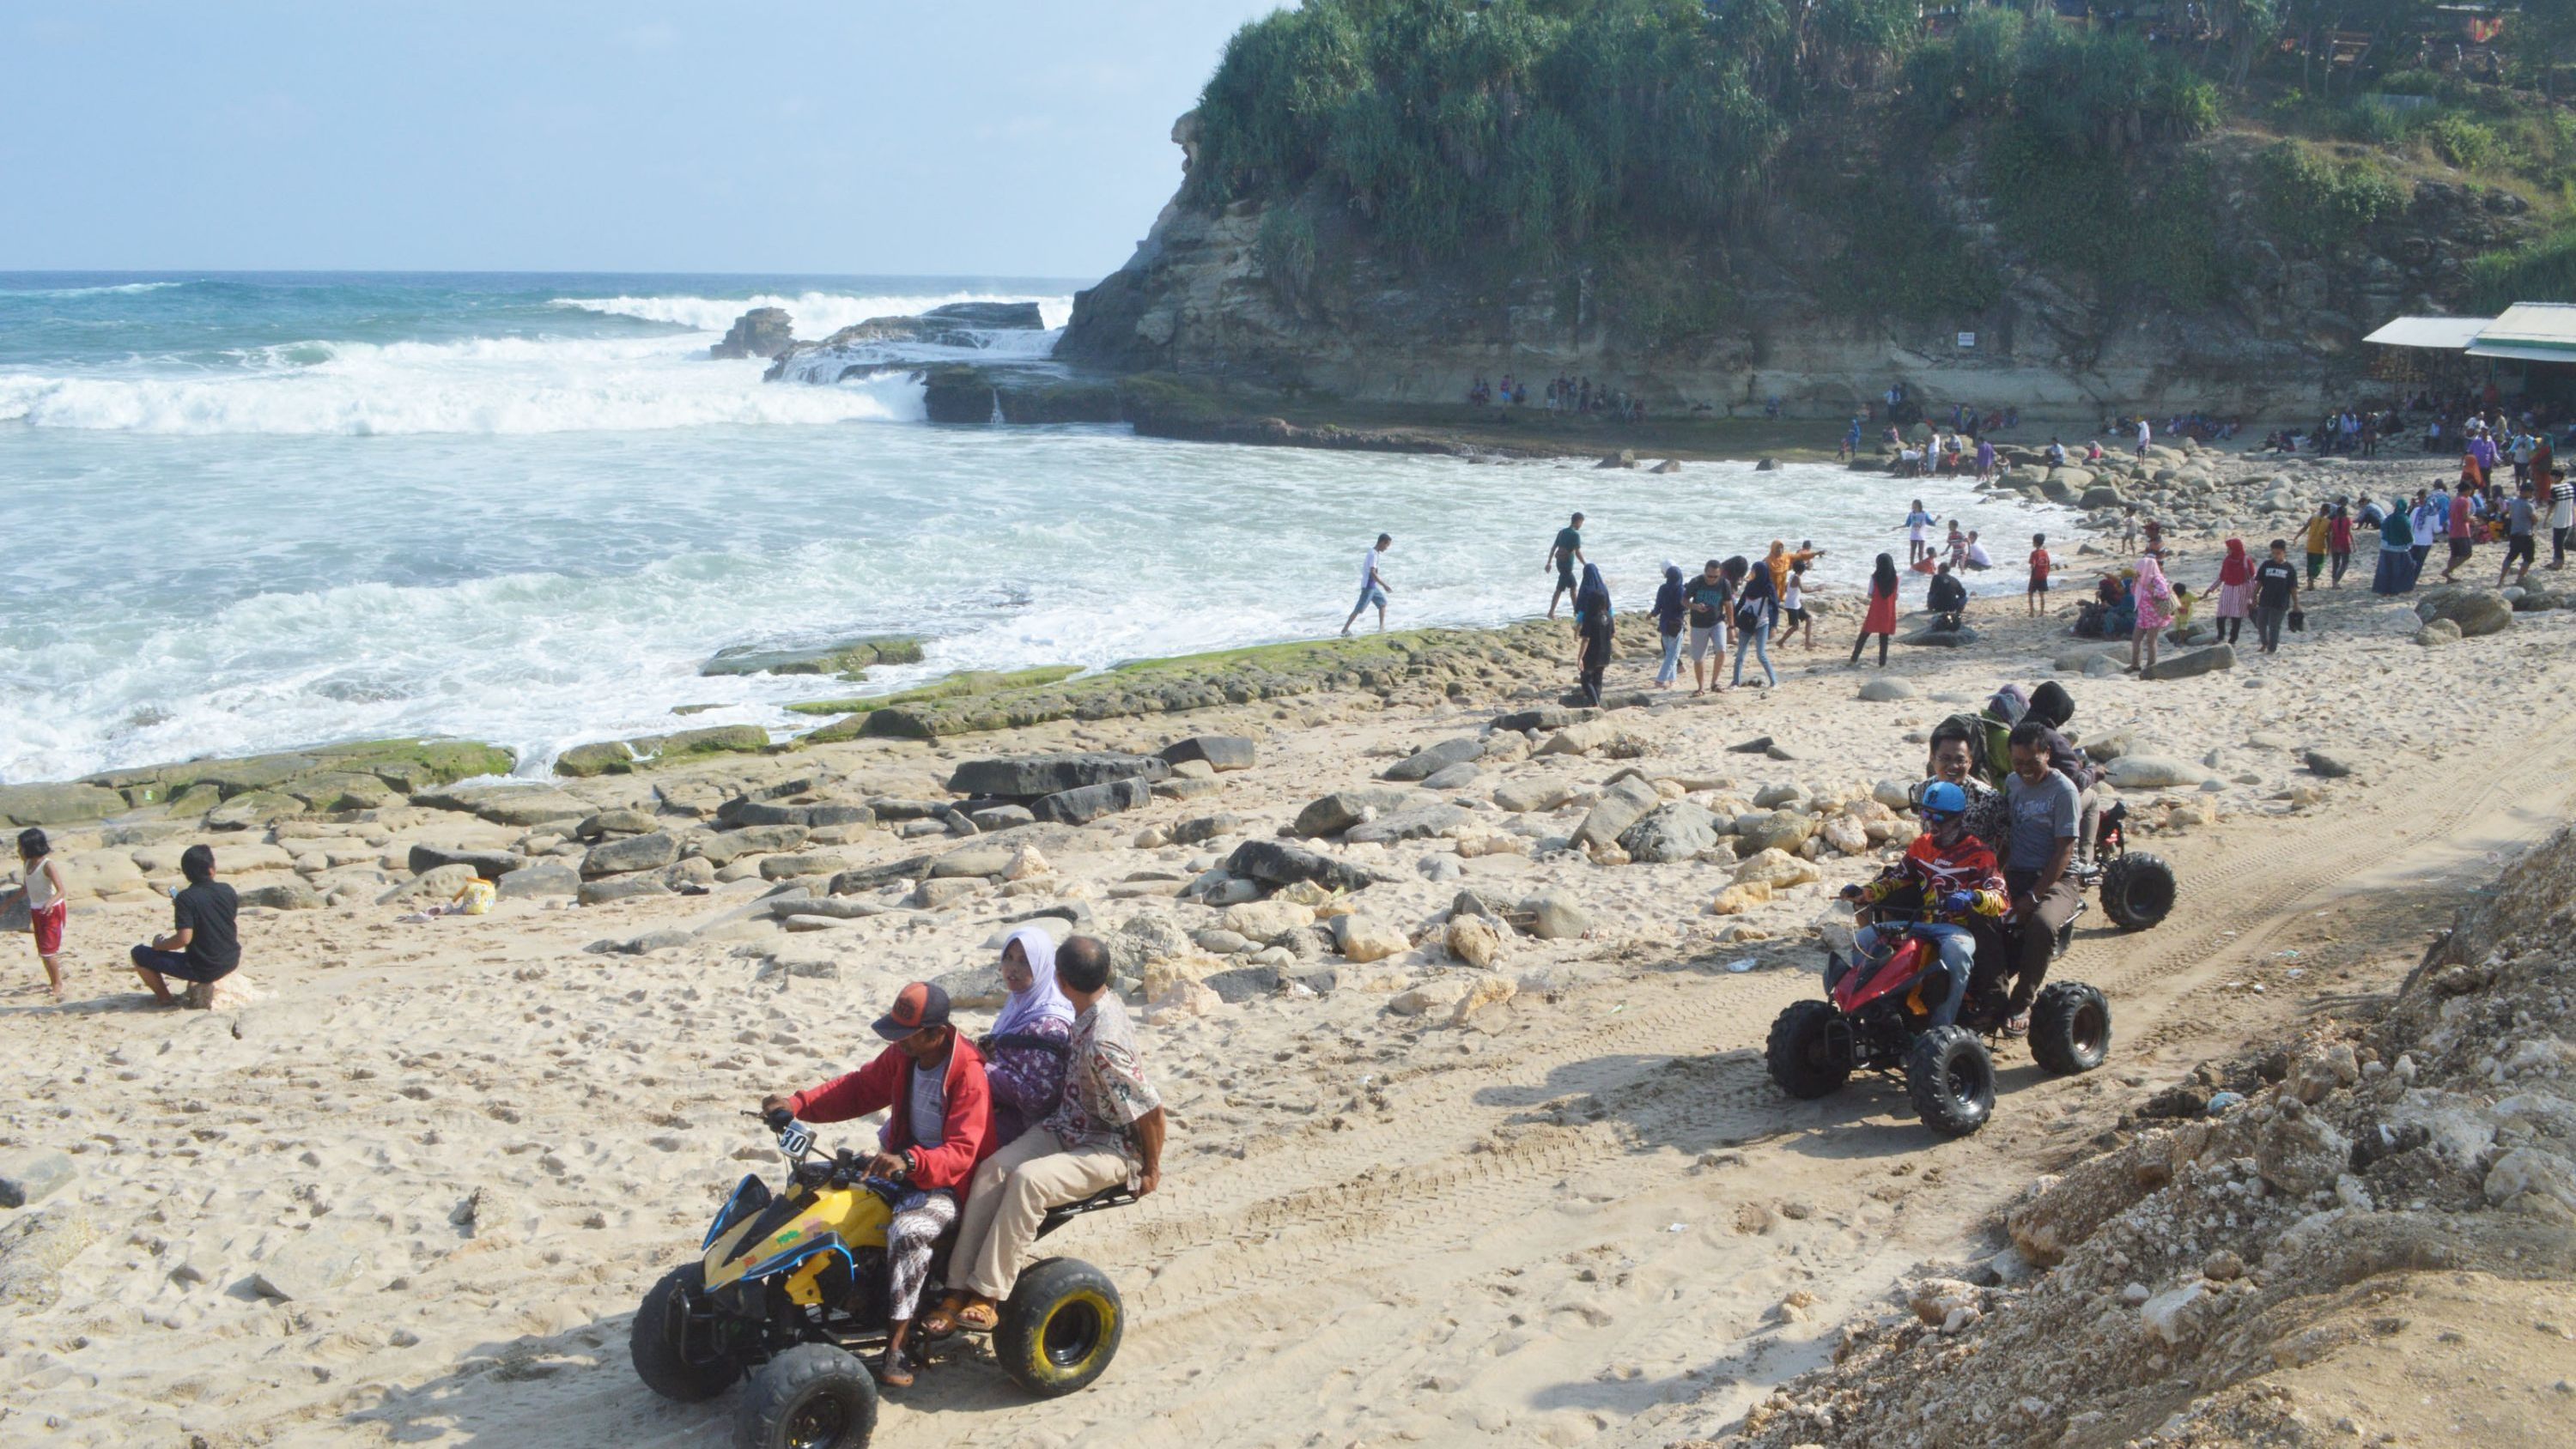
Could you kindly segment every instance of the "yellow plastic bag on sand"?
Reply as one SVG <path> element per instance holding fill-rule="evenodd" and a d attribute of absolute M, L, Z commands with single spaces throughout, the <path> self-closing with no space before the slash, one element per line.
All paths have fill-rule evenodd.
<path fill-rule="evenodd" d="M 485 915 L 490 912 L 497 898 L 497 887 L 492 881 L 478 877 L 466 884 L 459 894 L 458 901 L 462 914 L 477 916 Z"/>

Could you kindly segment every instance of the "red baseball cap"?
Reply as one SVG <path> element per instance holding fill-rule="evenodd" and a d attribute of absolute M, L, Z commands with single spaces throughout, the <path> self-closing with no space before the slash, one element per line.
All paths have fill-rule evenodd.
<path fill-rule="evenodd" d="M 945 1026 L 949 1023 L 950 1000 L 944 989 L 935 984 L 915 981 L 901 990 L 887 1013 L 874 1022 L 873 1028 L 878 1035 L 889 1042 L 898 1042 L 926 1028 Z"/>

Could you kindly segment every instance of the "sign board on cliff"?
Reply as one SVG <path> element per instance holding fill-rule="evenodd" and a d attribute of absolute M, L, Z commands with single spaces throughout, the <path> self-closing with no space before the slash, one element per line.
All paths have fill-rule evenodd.
<path fill-rule="evenodd" d="M 1961 349 L 1973 349 L 1977 344 L 1977 333 L 1969 331 L 1962 331 L 1957 334 L 1957 346 Z"/>

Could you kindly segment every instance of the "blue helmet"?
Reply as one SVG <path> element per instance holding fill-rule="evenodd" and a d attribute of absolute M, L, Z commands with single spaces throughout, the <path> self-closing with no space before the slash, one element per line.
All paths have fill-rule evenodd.
<path fill-rule="evenodd" d="M 1965 792 L 1959 785 L 1947 781 L 1935 781 L 1922 791 L 1919 806 L 1920 811 L 1927 816 L 1962 816 L 1969 807 Z"/>

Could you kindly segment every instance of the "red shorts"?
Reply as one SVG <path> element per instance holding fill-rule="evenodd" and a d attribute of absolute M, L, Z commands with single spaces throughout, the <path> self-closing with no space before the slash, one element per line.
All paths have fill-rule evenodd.
<path fill-rule="evenodd" d="M 58 901 L 47 907 L 31 911 L 30 918 L 37 954 L 44 957 L 61 953 L 67 915 L 67 902 Z"/>

